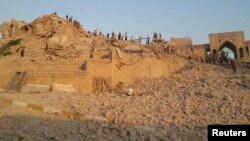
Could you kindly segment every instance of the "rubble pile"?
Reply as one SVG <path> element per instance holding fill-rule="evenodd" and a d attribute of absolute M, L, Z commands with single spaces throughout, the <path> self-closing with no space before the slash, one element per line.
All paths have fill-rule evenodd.
<path fill-rule="evenodd" d="M 14 20 L 9 21 L 3 23 L 0 27 L 0 31 L 3 37 L 2 41 L 2 45 L 6 44 L 9 40 L 16 39 L 22 39 L 21 43 L 16 47 L 12 49 L 12 58 L 16 58 L 20 57 L 20 50 L 24 48 L 24 56 L 27 60 L 32 59 L 40 60 L 42 61 L 47 59 L 60 58 L 78 58 L 80 54 L 85 50 L 91 49 L 93 40 L 92 35 L 85 31 L 79 26 L 75 26 L 72 22 L 53 14 L 49 14 L 51 15 L 46 15 L 38 18 L 31 23 L 27 23 Z"/>
<path fill-rule="evenodd" d="M 204 64 L 191 63 L 170 78 L 163 77 L 152 79 L 145 78 L 137 81 L 128 88 L 133 88 L 133 95 L 122 94 L 117 92 L 111 93 L 75 94 L 60 93 L 36 95 L 8 95 L 9 98 L 47 105 L 51 105 L 72 111 L 81 115 L 86 115 L 83 117 L 74 117 L 68 118 L 56 115 L 46 114 L 35 112 L 27 112 L 27 110 L 15 108 L 10 109 L 0 104 L 2 110 L 0 115 L 10 115 L 0 119 L 1 125 L 6 127 L 4 131 L 0 128 L 0 132 L 6 132 L 12 135 L 8 138 L 29 138 L 32 140 L 54 139 L 61 140 L 65 139 L 78 140 L 95 140 L 99 139 L 114 140 L 174 140 L 204 140 L 207 136 L 207 124 L 236 124 L 249 123 L 250 119 L 248 102 L 250 99 L 250 88 L 249 84 L 250 78 L 247 73 L 232 74 L 232 70 L 219 66 Z M 18 113 L 22 113 L 22 116 L 14 116 Z M 28 116 L 31 113 L 38 118 Z M 30 128 L 32 127 L 40 127 L 38 128 Z"/>
<path fill-rule="evenodd" d="M 135 42 L 131 40 L 127 41 L 118 40 L 114 38 L 108 39 L 102 35 L 94 35 L 84 30 L 81 26 L 77 26 L 72 22 L 64 18 L 62 18 L 54 14 L 51 14 L 40 17 L 36 19 L 30 23 L 26 23 L 22 21 L 13 20 L 5 22 L 0 26 L 0 33 L 2 33 L 1 47 L 8 43 L 10 41 L 14 39 L 21 39 L 20 44 L 15 46 L 11 48 L 11 55 L 1 58 L 8 62 L 14 61 L 17 62 L 23 61 L 22 62 L 33 60 L 31 61 L 37 61 L 45 63 L 54 62 L 82 62 L 87 57 L 83 58 L 80 56 L 89 56 L 93 53 L 94 49 L 114 49 L 118 48 L 125 54 L 124 59 L 128 55 L 135 54 L 146 57 L 156 57 L 160 58 L 167 54 L 173 54 L 177 56 L 186 58 L 192 55 L 189 48 L 181 47 L 177 46 L 173 43 L 164 40 L 154 41 L 147 45 L 143 45 Z M 23 54 L 21 58 L 21 54 Z"/>
<path fill-rule="evenodd" d="M 230 124 L 249 123 L 250 118 L 248 102 L 250 99 L 250 88 L 249 84 L 250 78 L 248 74 L 232 74 L 232 71 L 223 67 L 205 64 L 191 63 L 170 78 L 163 77 L 152 79 L 145 78 L 137 81 L 129 88 L 133 88 L 133 95 L 126 95 L 115 92 L 116 93 L 73 94 L 60 93 L 37 95 L 25 95 L 25 99 L 21 96 L 10 95 L 9 97 L 29 101 L 57 106 L 70 110 L 81 115 L 86 115 L 83 117 L 72 117 L 69 119 L 48 114 L 31 113 L 38 116 L 38 118 L 31 118 L 25 115 L 16 117 L 11 113 L 25 112 L 21 109 L 13 109 L 9 113 L 8 108 L 4 108 L 1 113 L 4 115 L 11 115 L 11 117 L 2 118 L 0 121 L 5 127 L 5 123 L 10 123 L 14 126 L 7 126 L 11 130 L 14 138 L 31 138 L 31 140 L 53 139 L 62 140 L 66 138 L 77 140 L 95 140 L 99 139 L 114 140 L 176 140 L 204 140 L 207 136 L 207 130 L 206 129 L 208 124 Z M 31 126 L 38 127 L 40 128 L 30 128 Z"/>
<path fill-rule="evenodd" d="M 152 49 L 154 53 L 158 54 L 162 54 L 163 53 L 164 55 L 169 54 L 173 54 L 177 56 L 186 58 L 191 57 L 193 56 L 193 52 L 192 54 L 191 48 L 184 47 L 182 46 L 178 46 L 174 43 L 170 41 L 166 41 L 161 39 L 162 40 L 157 40 L 146 46 L 147 48 Z"/>
<path fill-rule="evenodd" d="M 30 23 L 12 20 L 1 25 L 0 30 L 2 34 L 0 53 L 9 47 L 11 55 L 0 56 L 1 63 L 7 62 L 11 65 L 23 66 L 28 65 L 22 62 L 32 62 L 62 64 L 68 63 L 72 64 L 82 62 L 76 69 L 80 69 L 80 65 L 88 59 L 107 60 L 115 59 L 114 63 L 119 70 L 124 65 L 139 64 L 143 61 L 163 59 L 171 65 L 167 69 L 171 70 L 177 67 L 182 69 L 169 77 L 149 78 L 138 79 L 132 84 L 126 87 L 121 84 L 117 90 L 112 92 L 104 92 L 84 93 L 75 89 L 72 84 L 61 84 L 55 80 L 52 72 L 51 84 L 25 84 L 22 90 L 23 94 L 6 93 L 0 89 L 0 140 L 30 141 L 35 140 L 39 141 L 50 140 L 66 141 L 97 140 L 140 140 L 153 141 L 158 140 L 181 141 L 194 141 L 207 140 L 207 124 L 250 124 L 250 107 L 248 103 L 250 99 L 250 72 L 240 65 L 235 74 L 226 66 L 213 65 L 195 62 L 191 59 L 193 55 L 191 49 L 176 45 L 172 42 L 165 41 L 160 39 L 146 45 L 136 43 L 132 41 L 122 41 L 114 39 L 108 39 L 100 35 L 92 35 L 81 27 L 68 20 L 52 14 L 38 18 Z M 63 112 L 50 113 L 16 106 L 19 105 L 30 105 L 34 108 L 48 107 L 52 109 L 58 109 Z M 5 44 L 15 39 L 21 42 L 12 46 Z M 79 80 L 93 79 L 84 76 Z M 77 78 L 70 75 L 64 75 L 76 80 Z M 17 101 L 12 106 L 10 100 Z M 39 75 L 38 81 L 43 82 Z M 7 99 L 4 104 L 1 99 Z"/>

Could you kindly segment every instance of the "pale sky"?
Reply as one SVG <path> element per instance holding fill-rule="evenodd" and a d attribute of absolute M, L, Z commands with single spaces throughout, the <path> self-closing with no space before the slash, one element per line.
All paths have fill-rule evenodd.
<path fill-rule="evenodd" d="M 114 31 L 117 32 L 128 32 L 129 36 L 139 37 L 141 35 L 142 37 L 151 36 L 153 32 L 160 32 L 163 38 L 168 40 L 172 37 L 191 37 L 194 44 L 203 43 L 209 43 L 208 34 L 210 33 L 225 32 L 243 30 L 245 33 L 246 40 L 250 40 L 250 0 L 122 0 L 124 1 L 118 0 L 1 0 L 0 9 L 1 16 L 0 17 L 0 23 L 7 20 L 14 19 L 23 20 L 29 23 L 39 16 L 55 12 L 57 12 L 60 16 L 65 17 L 66 14 L 73 15 L 75 19 L 81 22 L 85 30 L 93 31 L 94 29 L 98 29 L 105 33 Z"/>

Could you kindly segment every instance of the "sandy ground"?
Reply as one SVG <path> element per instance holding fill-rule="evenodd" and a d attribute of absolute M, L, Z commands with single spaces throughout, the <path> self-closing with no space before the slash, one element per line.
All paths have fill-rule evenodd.
<path fill-rule="evenodd" d="M 226 67 L 204 64 L 191 64 L 170 78 L 140 79 L 131 86 L 134 90 L 133 96 L 129 96 L 121 90 L 111 93 L 98 93 L 88 94 L 84 93 L 66 94 L 53 93 L 47 94 L 34 94 L 30 95 L 24 94 L 12 94 L 0 93 L 0 99 L 5 99 L 16 100 L 28 103 L 41 105 L 71 111 L 80 114 L 84 116 L 67 117 L 57 114 L 44 113 L 30 109 L 7 105 L 0 102 L 0 141 L 42 141 L 55 140 L 60 141 L 105 140 L 109 141 L 130 140 L 138 140 L 153 141 L 157 140 L 192 141 L 206 140 L 207 129 L 207 125 L 216 123 L 225 124 L 250 124 L 250 107 L 248 103 L 250 100 L 250 72 L 249 68 L 241 67 L 236 74 L 232 74 L 232 71 Z"/>

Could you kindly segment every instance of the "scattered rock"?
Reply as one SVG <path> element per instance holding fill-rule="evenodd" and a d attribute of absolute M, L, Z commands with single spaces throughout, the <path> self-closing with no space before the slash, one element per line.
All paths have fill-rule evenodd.
<path fill-rule="evenodd" d="M 242 81 L 239 79 L 237 79 L 236 82 L 239 86 L 240 85 L 242 84 Z"/>
<path fill-rule="evenodd" d="M 214 97 L 212 93 L 213 92 L 208 92 L 207 94 L 206 92 L 206 97 L 209 98 L 213 98 Z"/>

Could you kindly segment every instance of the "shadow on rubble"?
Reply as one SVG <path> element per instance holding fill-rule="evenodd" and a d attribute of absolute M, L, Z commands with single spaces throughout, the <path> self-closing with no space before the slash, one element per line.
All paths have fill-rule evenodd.
<path fill-rule="evenodd" d="M 48 118 L 39 117 L 23 116 L 7 116 L 0 118 L 0 141 L 34 141 L 48 141 L 52 140 L 63 141 L 80 141 L 84 140 L 89 141 L 103 140 L 112 141 L 129 140 L 133 141 L 143 140 L 141 141 L 176 140 L 192 141 L 195 140 L 204 140 L 193 133 L 187 130 L 182 130 L 181 126 L 171 124 L 166 127 L 160 126 L 156 126 L 120 124 L 109 123 L 101 121 L 89 120 L 64 119 Z"/>

